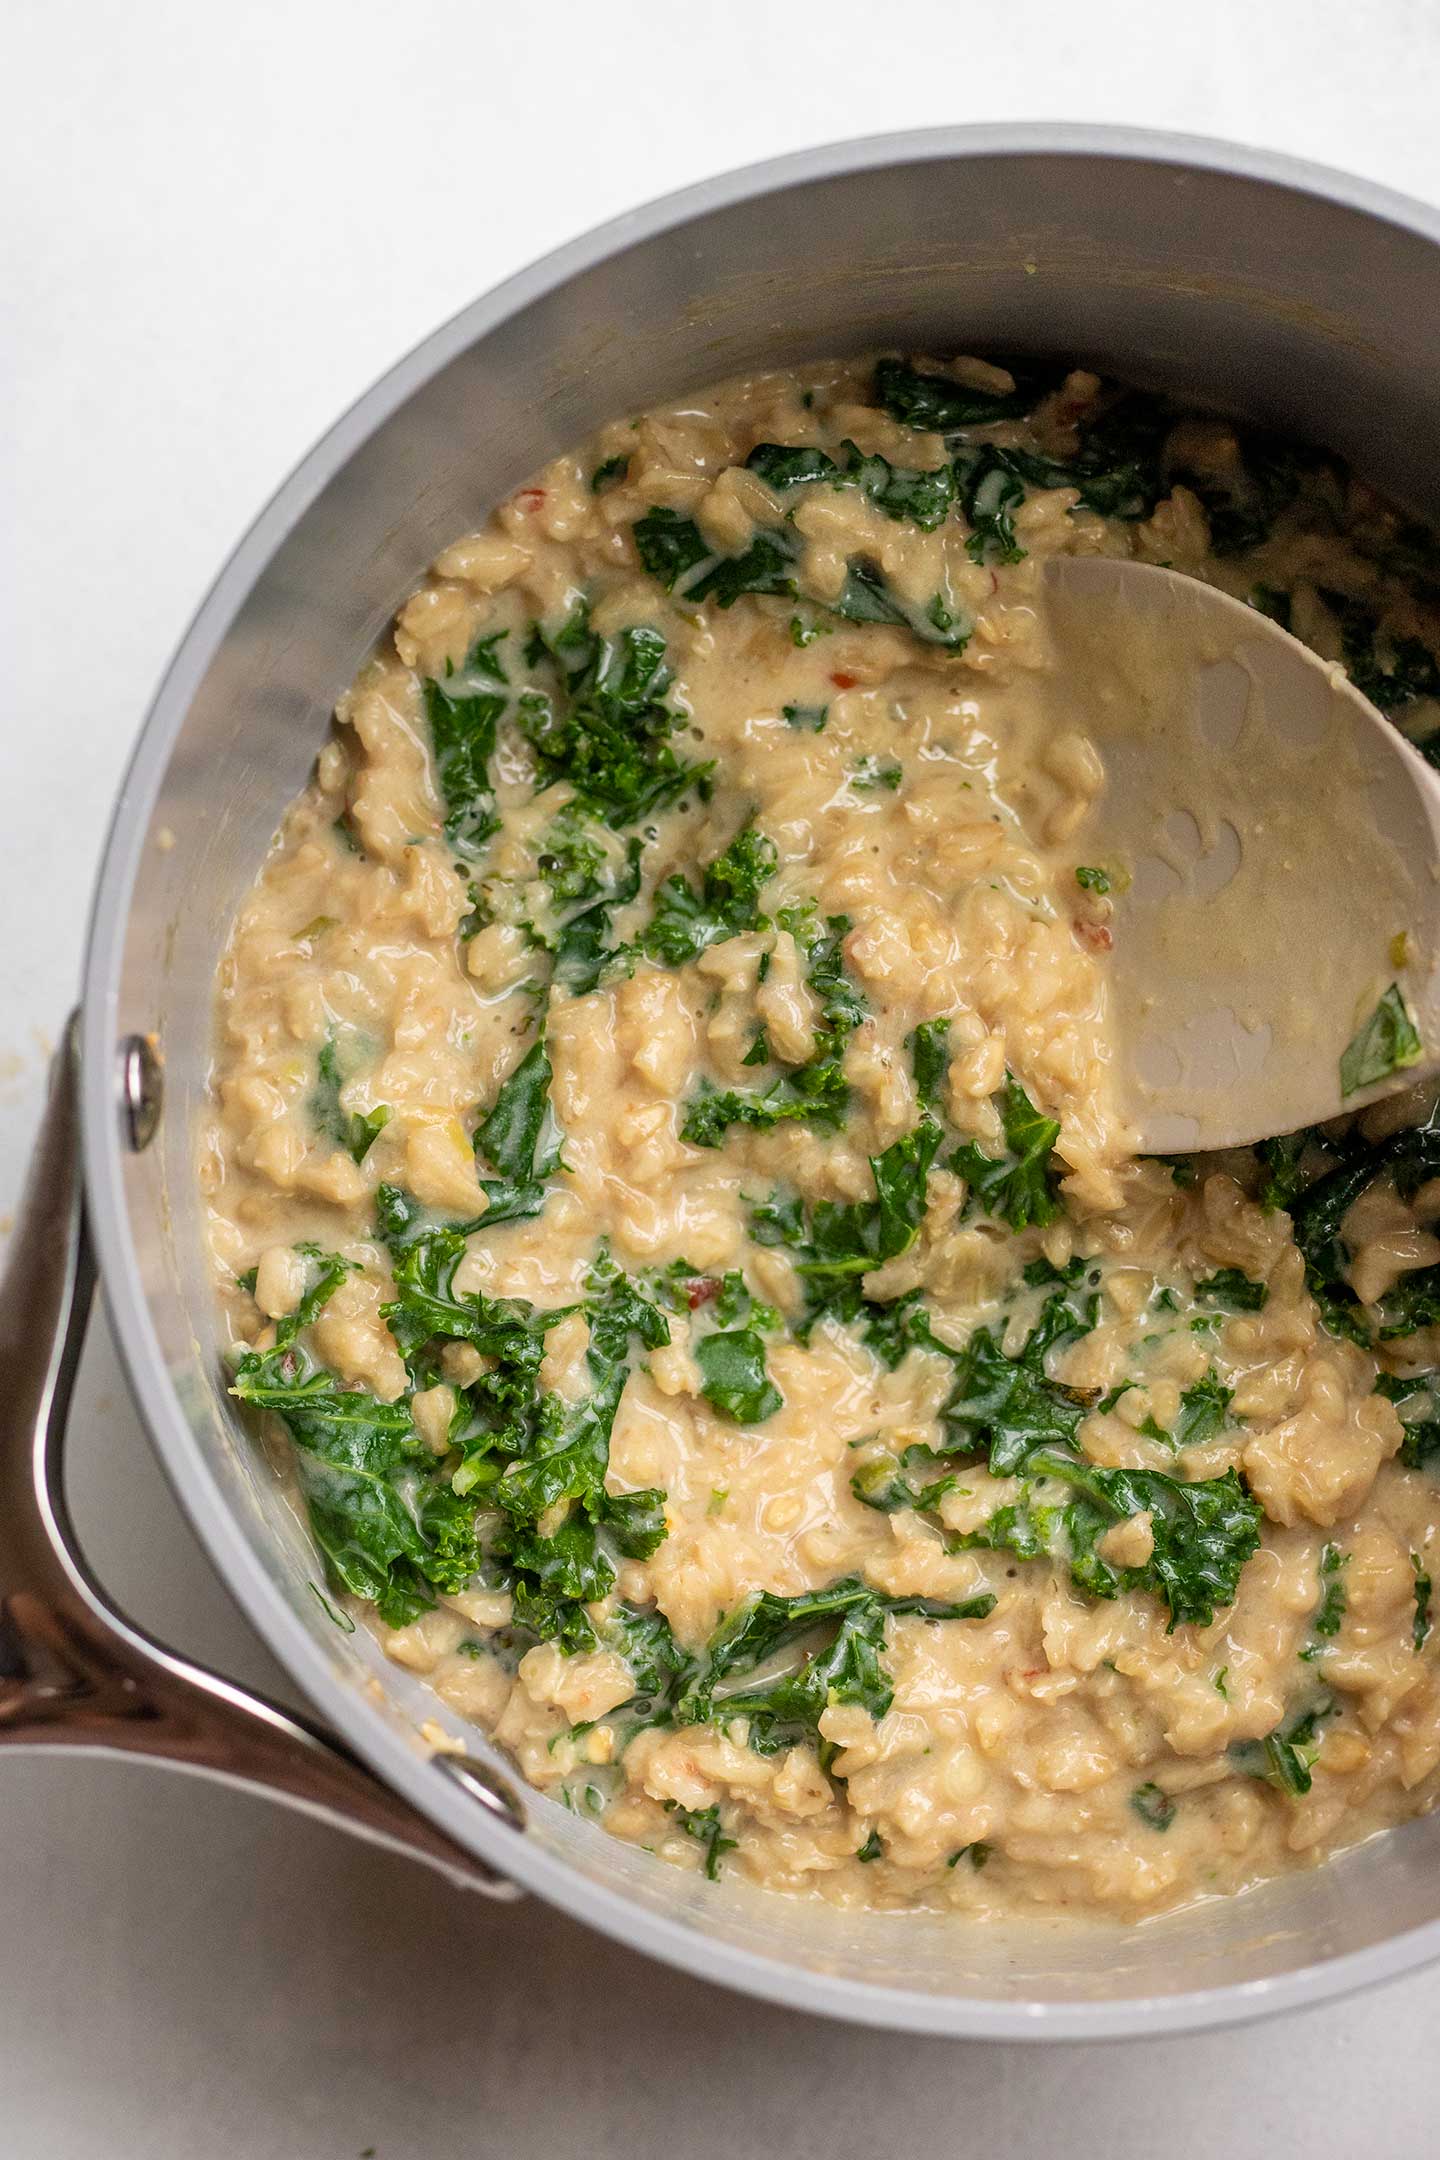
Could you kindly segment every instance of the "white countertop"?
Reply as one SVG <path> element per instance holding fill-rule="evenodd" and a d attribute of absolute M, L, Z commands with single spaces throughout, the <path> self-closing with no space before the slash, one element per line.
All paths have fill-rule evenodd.
<path fill-rule="evenodd" d="M 1036 0 L 1016 11 L 951 0 L 835 0 L 813 12 L 749 0 L 706 9 L 663 0 L 555 0 L 501 10 L 480 0 L 11 0 L 0 29 L 7 112 L 0 148 L 6 266 L 0 351 L 9 464 L 0 617 L 12 690 L 0 735 L 0 857 L 6 868 L 0 971 L 0 1215 L 13 1206 L 38 1109 L 46 1054 L 73 996 L 89 885 L 112 794 L 152 686 L 204 585 L 255 509 L 319 431 L 402 350 L 496 279 L 593 221 L 714 170 L 832 137 L 950 121 L 1049 116 L 1169 126 L 1294 150 L 1440 200 L 1440 13 L 1430 0 L 1214 0 L 1185 14 L 1162 0 Z M 924 2154 L 1007 2156 L 1098 2146 L 1113 2160 L 1433 2154 L 1440 2089 L 1440 1970 L 1322 2011 L 1234 2034 L 1045 2052 L 874 2035 L 760 2007 L 640 1962 L 535 1903 L 499 1911 L 458 1898 L 424 1873 L 249 1800 L 133 1766 L 23 1761 L 0 1766 L 0 2160 L 429 2160 L 432 2154 L 544 2160 L 569 2147 L 636 2160 Z M 73 1439 L 79 1511 L 99 1570 L 139 1618 L 242 1678 L 280 1683 L 197 1552 L 154 1465 L 101 1328 L 88 1356 Z"/>

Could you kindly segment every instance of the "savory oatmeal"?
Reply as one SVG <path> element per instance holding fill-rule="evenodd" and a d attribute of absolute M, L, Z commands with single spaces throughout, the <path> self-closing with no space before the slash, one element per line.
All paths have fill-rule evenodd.
<path fill-rule="evenodd" d="M 370 1620 L 388 1652 L 499 1741 L 534 1785 L 677 1863 L 856 1905 L 1144 1912 L 1291 1868 L 1433 1805 L 1440 1790 L 1440 1695 L 1430 1607 L 1440 1536 L 1440 1138 L 1432 1088 L 1243 1154 L 1139 1160 L 1112 1106 L 1106 987 L 1120 865 L 1081 858 L 1075 838 L 1105 781 L 1097 750 L 1058 710 L 1039 568 L 1057 550 L 1129 555 L 1192 572 L 1282 619 L 1418 735 L 1437 720 L 1440 585 L 1430 543 L 1331 460 L 1076 372 L 886 358 L 754 377 L 604 430 L 445 551 L 356 682 L 237 922 L 221 969 L 218 1060 L 199 1161 L 241 1400 L 253 1406 L 314 1527 L 336 1621 Z"/>

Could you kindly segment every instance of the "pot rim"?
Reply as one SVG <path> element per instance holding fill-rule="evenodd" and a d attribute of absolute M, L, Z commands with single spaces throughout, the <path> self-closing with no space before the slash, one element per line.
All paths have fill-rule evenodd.
<path fill-rule="evenodd" d="M 125 1138 L 116 1087 L 120 972 L 129 910 L 147 828 L 192 698 L 239 608 L 290 530 L 363 442 L 430 377 L 516 312 L 618 252 L 702 215 L 814 181 L 930 160 L 1037 156 L 1149 162 L 1252 180 L 1310 196 L 1440 244 L 1440 211 L 1397 191 L 1297 157 L 1186 133 L 1052 121 L 938 127 L 838 141 L 746 165 L 656 198 L 557 247 L 466 306 L 416 345 L 345 411 L 270 496 L 217 574 L 162 676 L 124 774 L 103 848 L 88 928 L 82 977 L 81 1070 L 84 1182 L 106 1304 L 123 1369 L 144 1425 L 184 1514 L 236 1603 L 290 1677 L 372 1769 L 454 1839 L 515 1880 L 612 1937 L 681 1969 L 782 2005 L 885 2028 L 967 2038 L 1089 2040 L 1202 2030 L 1313 2004 L 1403 1974 L 1440 1955 L 1440 1919 L 1292 1973 L 1172 1995 L 1061 2004 L 942 1996 L 831 1976 L 727 1943 L 583 1878 L 524 1834 L 498 1823 L 406 1741 L 360 1688 L 337 1687 L 332 1670 L 243 1535 L 184 1416 L 144 1299 L 124 1191 Z"/>

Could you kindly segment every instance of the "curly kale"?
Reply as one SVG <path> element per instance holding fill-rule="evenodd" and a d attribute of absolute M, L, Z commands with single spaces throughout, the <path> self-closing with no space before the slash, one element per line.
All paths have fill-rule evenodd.
<path fill-rule="evenodd" d="M 777 852 L 772 841 L 747 824 L 723 853 L 702 869 L 699 891 L 681 874 L 672 875 L 658 888 L 653 915 L 638 937 L 639 947 L 649 958 L 675 968 L 691 960 L 710 945 L 764 925 L 757 897 L 776 872 Z"/>
<path fill-rule="evenodd" d="M 782 908 L 775 920 L 780 928 L 791 931 L 807 951 L 807 982 L 821 1009 L 812 1056 L 804 1065 L 784 1071 L 765 1090 L 716 1090 L 705 1084 L 687 1106 L 681 1135 L 696 1146 L 718 1147 L 731 1124 L 764 1131 L 783 1123 L 800 1121 L 822 1130 L 840 1129 L 850 1100 L 842 1064 L 845 1047 L 863 1017 L 863 1004 L 844 974 L 842 942 L 851 925 L 847 916 L 828 917 L 824 930 L 817 929 L 806 912 Z"/>
<path fill-rule="evenodd" d="M 750 1229 L 758 1244 L 789 1248 L 806 1294 L 806 1309 L 795 1333 L 804 1342 L 822 1315 L 847 1323 L 870 1311 L 862 1287 L 864 1275 L 907 1250 L 916 1237 L 924 1213 L 928 1177 L 940 1140 L 940 1127 L 928 1115 L 908 1134 L 870 1161 L 876 1196 L 871 1200 L 843 1203 L 822 1200 L 807 1213 L 799 1200 L 772 1196 L 753 1210 Z"/>
<path fill-rule="evenodd" d="M 1061 1130 L 1058 1121 L 1042 1117 L 1021 1084 L 1008 1072 L 1000 1097 L 1000 1115 L 1007 1153 L 998 1158 L 987 1155 L 975 1141 L 966 1142 L 951 1154 L 945 1166 L 966 1180 L 973 1209 L 1005 1222 L 1014 1229 L 1051 1224 L 1061 1213 L 1057 1179 L 1050 1160 Z"/>
<path fill-rule="evenodd" d="M 683 717 L 665 701 L 671 680 L 664 638 L 654 629 L 638 625 L 604 638 L 592 630 L 588 606 L 582 601 L 556 630 L 536 624 L 525 655 L 533 669 L 548 662 L 555 684 L 554 692 L 528 691 L 518 699 L 513 718 L 535 757 L 542 784 L 558 779 L 568 782 L 583 805 L 617 825 L 634 823 L 675 801 L 692 787 L 707 786 L 711 768 L 679 759 L 670 742 Z"/>

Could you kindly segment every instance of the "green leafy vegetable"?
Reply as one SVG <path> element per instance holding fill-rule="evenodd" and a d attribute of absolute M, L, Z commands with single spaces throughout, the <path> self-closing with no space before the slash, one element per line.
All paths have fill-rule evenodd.
<path fill-rule="evenodd" d="M 1111 891 L 1111 879 L 1104 869 L 1088 866 L 1079 866 L 1075 872 L 1076 882 L 1084 889 L 1104 896 Z"/>
<path fill-rule="evenodd" d="M 712 558 L 714 552 L 693 520 L 671 509 L 656 506 L 638 520 L 632 529 L 635 542 L 644 569 L 668 590 L 674 590 L 689 571 Z"/>
<path fill-rule="evenodd" d="M 1201 1302 L 1233 1311 L 1259 1311 L 1264 1305 L 1268 1295 L 1268 1284 L 1250 1279 L 1239 1269 L 1227 1266 L 1210 1276 L 1196 1281 L 1194 1288 L 1196 1298 Z"/>
<path fill-rule="evenodd" d="M 797 911 L 782 909 L 775 918 L 779 928 L 789 930 L 806 947 L 808 985 L 821 1007 L 814 1052 L 808 1063 L 782 1075 L 765 1091 L 715 1090 L 705 1085 L 688 1106 L 682 1128 L 683 1137 L 697 1146 L 717 1147 L 732 1123 L 763 1131 L 785 1122 L 802 1121 L 818 1129 L 835 1130 L 842 1126 L 850 1095 L 841 1064 L 846 1044 L 864 1014 L 861 1001 L 844 974 L 842 942 L 851 925 L 847 916 L 830 917 L 823 932 L 804 922 Z"/>
<path fill-rule="evenodd" d="M 365 1113 L 349 1112 L 342 1107 L 340 1096 L 343 1083 L 339 1065 L 336 1031 L 330 1030 L 318 1054 L 316 1083 L 307 1105 L 310 1120 L 317 1132 L 348 1152 L 357 1164 L 362 1162 L 391 1115 L 390 1107 L 382 1104 Z"/>
<path fill-rule="evenodd" d="M 874 386 L 875 401 L 900 423 L 915 429 L 943 434 L 974 425 L 982 425 L 1025 413 L 1033 401 L 1033 392 L 1018 385 L 1010 392 L 989 392 L 968 386 L 951 377 L 917 369 L 901 359 L 885 358 L 877 363 Z"/>
<path fill-rule="evenodd" d="M 1262 1739 L 1233 1742 L 1226 1752 L 1237 1772 L 1263 1780 L 1290 1796 L 1301 1796 L 1311 1791 L 1312 1767 L 1320 1746 L 1319 1727 L 1336 1709 L 1335 1699 L 1327 1693 Z"/>
<path fill-rule="evenodd" d="M 1412 1632 L 1413 1645 L 1417 1654 L 1421 1652 L 1430 1634 L 1432 1625 L 1431 1614 L 1432 1580 L 1418 1553 L 1411 1553 L 1411 1559 L 1414 1576 L 1414 1598 L 1415 1610 Z"/>
<path fill-rule="evenodd" d="M 827 724 L 829 712 L 828 705 L 809 705 L 787 704 L 782 707 L 782 717 L 793 730 L 817 733 L 822 732 Z"/>
<path fill-rule="evenodd" d="M 836 614 L 851 622 L 895 625 L 907 628 L 921 641 L 936 644 L 956 653 L 964 650 L 971 633 L 970 623 L 954 611 L 946 598 L 937 593 L 923 609 L 903 599 L 888 586 L 879 567 L 861 558 L 851 562 L 840 596 L 828 604 Z"/>
<path fill-rule="evenodd" d="M 1058 1181 L 1050 1167 L 1050 1159 L 1060 1133 L 1060 1122 L 1042 1117 L 1021 1084 L 1008 1072 L 1000 1097 L 1000 1113 L 1007 1153 L 998 1158 L 988 1156 L 974 1140 L 965 1143 L 948 1158 L 947 1167 L 965 1179 L 970 1189 L 970 1205 L 1016 1229 L 1051 1224 L 1059 1215 Z"/>
<path fill-rule="evenodd" d="M 540 1183 L 561 1167 L 563 1138 L 551 1107 L 549 1093 L 553 1073 L 543 1031 L 501 1087 L 491 1108 L 475 1132 L 475 1152 L 494 1166 L 513 1186 Z"/>
<path fill-rule="evenodd" d="M 720 555 L 706 540 L 694 521 L 666 508 L 651 509 L 632 528 L 643 567 L 668 591 L 679 591 L 687 603 L 698 605 L 710 599 L 726 610 L 745 594 L 796 596 L 795 571 L 798 549 L 787 533 L 760 532 L 738 556 Z"/>
<path fill-rule="evenodd" d="M 956 1603 L 886 1596 L 850 1576 L 821 1591 L 786 1598 L 766 1592 L 753 1594 L 712 1636 L 703 1668 L 690 1682 L 676 1709 L 677 1722 L 730 1724 L 742 1715 L 749 1722 L 749 1743 L 759 1753 L 771 1753 L 798 1740 L 819 1741 L 819 1720 L 831 1704 L 857 1704 L 878 1721 L 893 1701 L 893 1686 L 881 1663 L 888 1617 L 913 1614 L 936 1620 L 978 1619 L 993 1611 L 995 1600 L 988 1594 Z M 755 1671 L 789 1649 L 800 1650 L 807 1636 L 824 1626 L 829 1642 L 803 1656 L 792 1668 L 762 1682 Z M 821 1746 L 822 1763 L 834 1751 Z"/>
<path fill-rule="evenodd" d="M 772 443 L 763 443 L 756 446 L 746 459 L 746 468 L 756 473 L 766 485 L 779 492 L 810 482 L 833 479 L 838 469 L 834 460 L 818 448 L 784 446 Z"/>
<path fill-rule="evenodd" d="M 907 1046 L 910 1051 L 917 1094 L 922 1105 L 929 1110 L 938 1107 L 949 1069 L 950 1054 L 948 1037 L 951 1023 L 947 1017 L 919 1023 L 907 1038 Z"/>
<path fill-rule="evenodd" d="M 796 1333 L 803 1342 L 823 1314 L 844 1322 L 857 1319 L 865 1308 L 863 1276 L 908 1249 L 917 1234 L 924 1213 L 928 1175 L 941 1137 L 937 1123 L 926 1115 L 911 1133 L 869 1161 L 876 1189 L 873 1201 L 816 1203 L 807 1220 L 799 1203 L 775 1199 L 757 1206 L 752 1216 L 752 1234 L 761 1245 L 789 1247 L 807 1295 L 806 1311 Z"/>
<path fill-rule="evenodd" d="M 1182 1391 L 1180 1413 L 1174 1437 L 1176 1446 L 1181 1449 L 1202 1445 L 1219 1435 L 1228 1421 L 1233 1391 L 1223 1385 L 1212 1369 L 1200 1380 Z"/>
<path fill-rule="evenodd" d="M 1072 1576 L 1093 1594 L 1110 1598 L 1136 1588 L 1149 1590 L 1169 1604 L 1171 1627 L 1187 1623 L 1209 1627 L 1217 1608 L 1233 1602 L 1243 1566 L 1259 1547 L 1261 1509 L 1233 1469 L 1220 1478 L 1184 1483 L 1158 1472 L 1096 1467 L 1045 1455 L 1030 1467 L 1066 1479 L 1080 1495 L 1066 1510 Z M 1116 1568 L 1098 1552 L 1098 1542 L 1112 1524 L 1142 1511 L 1149 1512 L 1154 1543 L 1151 1558 L 1140 1566 Z"/>
<path fill-rule="evenodd" d="M 1318 1566 L 1320 1600 L 1311 1622 L 1312 1641 L 1299 1652 L 1302 1661 L 1313 1662 L 1322 1654 L 1327 1641 L 1338 1635 L 1346 1613 L 1348 1601 L 1342 1573 L 1348 1556 L 1332 1543 L 1327 1543 L 1322 1550 Z"/>
<path fill-rule="evenodd" d="M 1380 1323 L 1379 1338 L 1383 1342 L 1407 1336 L 1440 1322 L 1440 1264 L 1430 1267 L 1408 1271 L 1379 1302 Z"/>
<path fill-rule="evenodd" d="M 1405 1431 L 1399 1459 L 1408 1468 L 1423 1470 L 1440 1467 L 1440 1374 L 1428 1373 L 1404 1379 L 1382 1372 L 1376 1378 L 1376 1391 L 1395 1404 Z"/>
<path fill-rule="evenodd" d="M 693 959 L 710 945 L 764 925 L 758 909 L 758 895 L 774 875 L 778 856 L 773 842 L 748 824 L 722 854 L 702 869 L 699 892 L 680 874 L 668 878 L 658 890 L 653 917 L 639 936 L 640 948 L 652 959 L 674 967 Z"/>
<path fill-rule="evenodd" d="M 881 788 L 893 792 L 898 790 L 903 780 L 903 768 L 897 760 L 865 756 L 858 761 L 852 771 L 850 784 L 858 790 L 865 791 Z"/>
<path fill-rule="evenodd" d="M 954 471 L 948 463 L 929 471 L 893 466 L 883 456 L 863 454 L 852 441 L 842 442 L 839 462 L 816 449 L 793 449 L 773 444 L 759 444 L 750 454 L 745 464 L 778 493 L 798 485 L 823 482 L 836 489 L 857 489 L 885 515 L 898 522 L 912 522 L 927 532 L 936 529 L 949 515 L 955 499 Z"/>
<path fill-rule="evenodd" d="M 992 1476 L 1008 1475 L 1023 1469 L 1038 1451 L 1073 1448 L 1081 1419 L 1095 1406 L 1095 1394 L 1070 1388 L 1049 1378 L 1048 1361 L 1053 1352 L 1067 1348 L 1096 1325 L 1099 1299 L 1092 1295 L 1081 1303 L 1068 1287 L 1047 1298 L 1032 1329 L 1013 1356 L 1005 1352 L 1002 1336 L 988 1328 L 977 1328 L 955 1358 L 955 1378 L 941 1412 L 947 1451 L 969 1455 L 985 1453 Z"/>
<path fill-rule="evenodd" d="M 1151 1780 L 1134 1789 L 1130 1797 L 1130 1803 L 1133 1810 L 1148 1827 L 1160 1832 L 1167 1830 L 1175 1818 L 1176 1808 L 1175 1801 Z"/>
<path fill-rule="evenodd" d="M 430 730 L 438 784 L 446 812 L 443 829 L 451 846 L 464 856 L 476 855 L 500 826 L 488 767 L 495 748 L 497 724 L 507 709 L 507 694 L 483 691 L 453 696 L 432 679 L 424 684 L 425 711 Z"/>
<path fill-rule="evenodd" d="M 561 813 L 536 866 L 549 887 L 557 916 L 552 934 L 541 940 L 553 954 L 552 981 L 578 997 L 595 989 L 611 968 L 625 958 L 624 950 L 610 944 L 613 914 L 639 896 L 644 839 L 633 835 L 618 863 L 596 834 L 593 826 L 571 807 Z"/>
<path fill-rule="evenodd" d="M 1423 1043 L 1398 985 L 1392 983 L 1371 1015 L 1346 1048 L 1340 1062 L 1341 1095 L 1345 1098 L 1387 1077 L 1401 1069 L 1418 1063 L 1423 1055 Z"/>
<path fill-rule="evenodd" d="M 254 1408 L 279 1415 L 296 1446 L 300 1480 L 312 1529 L 335 1581 L 346 1591 L 375 1603 L 388 1626 L 403 1626 L 431 1604 L 430 1588 L 461 1589 L 479 1563 L 472 1541 L 467 1543 L 463 1522 L 412 1509 L 403 1495 L 403 1473 L 429 1456 L 404 1403 L 383 1404 L 367 1393 L 341 1388 L 332 1375 L 314 1366 L 297 1341 L 353 1269 L 342 1258 L 301 1247 L 318 1271 L 294 1313 L 278 1323 L 273 1349 L 243 1352 L 236 1364 L 231 1392 Z"/>
<path fill-rule="evenodd" d="M 675 1803 L 666 1803 L 684 1831 L 704 1846 L 703 1872 L 707 1880 L 718 1880 L 721 1859 L 725 1853 L 736 1849 L 738 1841 L 724 1834 L 718 1803 L 703 1810 L 688 1810 Z"/>
<path fill-rule="evenodd" d="M 591 477 L 591 493 L 598 494 L 623 481 L 628 475 L 630 461 L 628 456 L 622 453 L 610 457 L 597 466 Z"/>
<path fill-rule="evenodd" d="M 1302 1167 L 1302 1159 L 1313 1136 L 1307 1129 L 1296 1133 L 1262 1141 L 1257 1150 L 1264 1169 L 1258 1197 L 1266 1211 L 1288 1210 L 1307 1182 Z"/>
<path fill-rule="evenodd" d="M 638 552 L 647 571 L 689 606 L 711 601 L 725 610 L 747 595 L 796 598 L 799 543 L 788 527 L 758 533 L 738 556 L 716 554 L 693 521 L 665 508 L 649 511 L 633 528 Z M 851 563 L 840 596 L 826 604 L 831 612 L 853 622 L 903 625 L 924 641 L 959 652 L 969 639 L 970 626 L 954 614 L 943 597 L 937 594 L 926 607 L 916 607 L 890 589 L 876 564 L 860 559 Z"/>
<path fill-rule="evenodd" d="M 1025 459 L 1009 451 L 989 446 L 958 452 L 954 463 L 963 512 L 972 529 L 966 551 L 977 564 L 992 560 L 1011 565 L 1023 559 L 1025 551 L 1017 544 L 1013 514 L 1025 503 L 1027 467 Z"/>
<path fill-rule="evenodd" d="M 855 1855 L 860 1863 L 870 1863 L 883 1857 L 884 1846 L 878 1832 L 873 1829 Z"/>
<path fill-rule="evenodd" d="M 588 607 L 582 601 L 553 633 L 537 625 L 526 652 L 532 667 L 549 658 L 556 682 L 555 695 L 529 692 L 516 704 L 515 721 L 533 751 L 542 784 L 563 778 L 582 802 L 614 824 L 633 823 L 674 801 L 691 787 L 708 783 L 709 767 L 679 760 L 669 742 L 682 717 L 664 701 L 670 684 L 664 639 L 653 629 L 637 625 L 605 639 L 591 629 Z"/>
<path fill-rule="evenodd" d="M 1339 619 L 1345 667 L 1355 687 L 1382 712 L 1390 716 L 1423 699 L 1440 699 L 1440 665 L 1423 641 L 1411 636 L 1394 637 L 1383 634 L 1378 617 L 1362 602 L 1322 588 L 1320 596 Z"/>
<path fill-rule="evenodd" d="M 1356 1295 L 1346 1278 L 1350 1255 L 1340 1229 L 1347 1211 L 1374 1180 L 1388 1172 L 1405 1198 L 1427 1178 L 1440 1174 L 1440 1124 L 1433 1119 L 1370 1147 L 1358 1132 L 1324 1145 L 1340 1158 L 1327 1170 L 1305 1183 L 1289 1207 L 1296 1240 L 1306 1262 L 1306 1282 L 1327 1329 L 1369 1347 L 1371 1336 Z"/>
<path fill-rule="evenodd" d="M 751 1328 L 715 1331 L 698 1338 L 692 1349 L 702 1376 L 702 1395 L 720 1411 L 737 1422 L 749 1425 L 761 1423 L 783 1406 L 783 1397 L 768 1376 L 763 1338 Z"/>

